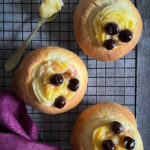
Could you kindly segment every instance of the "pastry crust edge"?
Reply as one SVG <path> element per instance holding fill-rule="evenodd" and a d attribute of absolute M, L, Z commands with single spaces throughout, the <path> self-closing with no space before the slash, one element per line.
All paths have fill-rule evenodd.
<path fill-rule="evenodd" d="M 138 144 L 138 149 L 134 149 L 137 150 L 144 150 L 142 140 L 140 135 L 137 129 L 137 125 L 136 120 L 132 112 L 127 108 L 119 104 L 112 102 L 101 102 L 101 103 L 94 105 L 91 107 L 83 111 L 78 118 L 74 126 L 71 136 L 71 142 L 72 150 L 90 150 L 92 149 L 91 144 L 91 138 L 89 134 L 94 130 L 99 127 L 99 123 L 101 123 L 101 122 L 105 124 L 105 120 L 110 119 L 115 120 L 113 121 L 118 121 L 122 123 L 127 123 L 127 125 L 131 127 L 134 131 L 134 132 L 136 139 L 136 144 Z M 97 120 L 101 121 L 97 124 L 95 124 L 96 119 Z M 89 123 L 91 125 L 89 126 L 94 129 L 90 129 L 89 130 L 88 126 Z"/>
<path fill-rule="evenodd" d="M 74 32 L 75 38 L 80 47 L 84 52 L 87 55 L 97 60 L 103 61 L 105 62 L 114 61 L 119 59 L 127 54 L 134 49 L 140 38 L 142 31 L 142 20 L 140 15 L 138 11 L 135 6 L 134 6 L 130 0 L 122 0 L 125 1 L 133 8 L 133 12 L 137 20 L 137 24 L 135 26 L 135 32 L 131 41 L 127 43 L 124 43 L 116 48 L 115 48 L 112 50 L 108 50 L 103 47 L 98 45 L 99 44 L 94 43 L 89 34 L 87 27 L 87 20 L 89 16 L 92 11 L 96 11 L 97 5 L 100 5 L 101 1 L 99 0 L 81 0 L 76 9 L 74 16 Z M 111 0 L 114 1 L 114 2 L 119 0 Z"/>
<path fill-rule="evenodd" d="M 51 114 L 58 114 L 66 112 L 78 105 L 82 99 L 85 93 L 87 86 L 88 75 L 87 70 L 84 64 L 80 58 L 72 52 L 63 48 L 51 46 L 46 46 L 48 47 L 43 47 L 36 50 L 35 50 L 27 55 L 23 60 L 21 64 L 15 73 L 13 83 L 13 89 L 15 93 L 18 97 L 19 98 L 29 105 L 30 105 L 34 108 L 44 113 Z M 73 64 L 74 63 L 76 67 L 79 70 L 77 70 L 80 74 L 80 86 L 78 90 L 74 96 L 70 101 L 67 101 L 65 107 L 61 108 L 63 109 L 58 109 L 54 107 L 49 107 L 45 106 L 39 102 L 35 95 L 31 86 L 31 78 L 32 70 L 41 62 L 46 59 L 49 59 L 51 55 L 51 53 L 55 53 L 60 55 L 65 53 L 66 56 L 68 61 Z M 82 77 L 81 75 L 82 73 Z"/>

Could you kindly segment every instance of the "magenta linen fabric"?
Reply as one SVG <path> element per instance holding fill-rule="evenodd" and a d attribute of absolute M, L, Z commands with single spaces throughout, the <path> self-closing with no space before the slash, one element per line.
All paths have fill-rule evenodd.
<path fill-rule="evenodd" d="M 57 147 L 44 144 L 37 142 L 38 136 L 38 128 L 37 126 L 32 120 L 28 114 L 24 103 L 16 98 L 14 94 L 0 91 L 0 150 L 61 150 L 61 149 Z"/>

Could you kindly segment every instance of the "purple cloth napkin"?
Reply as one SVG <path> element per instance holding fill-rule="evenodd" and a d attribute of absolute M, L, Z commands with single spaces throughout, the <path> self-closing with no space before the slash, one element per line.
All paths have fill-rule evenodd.
<path fill-rule="evenodd" d="M 0 150 L 61 150 L 61 149 L 57 147 L 39 143 L 38 141 L 37 143 L 38 135 L 38 128 L 37 126 L 32 120 L 28 114 L 24 103 L 16 98 L 15 95 L 14 95 L 10 93 L 0 91 Z"/>

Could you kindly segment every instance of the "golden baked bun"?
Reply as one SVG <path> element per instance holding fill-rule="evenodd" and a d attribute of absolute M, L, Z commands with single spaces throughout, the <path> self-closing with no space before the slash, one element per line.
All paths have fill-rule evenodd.
<path fill-rule="evenodd" d="M 135 118 L 133 114 L 130 110 L 123 106 L 112 102 L 102 102 L 91 107 L 82 112 L 76 122 L 72 132 L 71 139 L 72 150 L 124 150 L 128 149 L 132 150 L 144 150 L 143 145 L 141 137 L 137 129 L 137 126 Z"/>
<path fill-rule="evenodd" d="M 139 40 L 141 35 L 142 29 L 142 21 L 140 15 L 138 11 L 135 7 L 130 0 L 81 0 L 79 4 L 76 9 L 74 17 L 74 32 L 76 40 L 79 45 L 84 52 L 89 56 L 97 60 L 106 61 L 104 62 L 110 61 L 114 61 L 124 56 L 128 53 L 135 47 Z"/>
<path fill-rule="evenodd" d="M 88 77 L 87 70 L 82 60 L 76 55 L 72 52 L 62 48 L 58 47 L 54 47 L 46 46 L 48 47 L 43 47 L 36 50 L 27 55 L 23 60 L 21 64 L 15 74 L 13 87 L 16 94 L 19 98 L 28 104 L 42 112 L 49 114 L 57 114 L 65 112 L 75 107 L 80 102 L 83 97 L 86 90 Z"/>

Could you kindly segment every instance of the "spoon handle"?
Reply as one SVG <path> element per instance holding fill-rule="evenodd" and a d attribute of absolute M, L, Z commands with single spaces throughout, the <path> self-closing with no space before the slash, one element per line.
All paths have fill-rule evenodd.
<path fill-rule="evenodd" d="M 16 67 L 20 60 L 26 48 L 30 42 L 33 36 L 42 24 L 46 22 L 45 21 L 44 19 L 41 19 L 36 26 L 32 32 L 28 37 L 23 43 L 21 47 L 19 47 L 17 51 L 10 57 L 5 65 L 5 70 L 8 71 L 9 71 Z"/>

